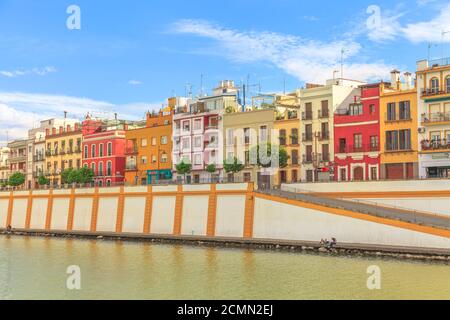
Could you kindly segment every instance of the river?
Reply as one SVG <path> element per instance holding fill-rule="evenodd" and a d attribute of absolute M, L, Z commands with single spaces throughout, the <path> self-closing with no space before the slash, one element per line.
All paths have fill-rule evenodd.
<path fill-rule="evenodd" d="M 0 299 L 420 299 L 450 299 L 450 266 L 444 264 L 371 258 L 337 256 L 238 249 L 216 248 L 131 242 L 6 236 L 0 236 Z M 381 271 L 381 290 L 368 290 L 366 283 L 368 276 L 367 267 L 377 265 Z M 79 265 L 81 290 L 69 290 L 65 284 L 68 278 L 67 267 Z"/>

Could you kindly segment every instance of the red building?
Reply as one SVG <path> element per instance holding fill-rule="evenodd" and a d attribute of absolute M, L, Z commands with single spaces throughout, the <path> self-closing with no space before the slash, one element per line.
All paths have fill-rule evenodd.
<path fill-rule="evenodd" d="M 94 172 L 94 184 L 100 186 L 108 186 L 120 184 L 124 183 L 124 176 L 126 159 L 125 154 L 125 131 L 128 125 L 122 121 L 116 120 L 106 120 L 108 121 L 94 120 L 88 115 L 82 125 L 83 143 L 82 141 L 83 158 L 82 160 L 83 166 L 91 168 Z"/>
<path fill-rule="evenodd" d="M 335 151 L 334 168 L 336 181 L 348 181 L 379 180 L 380 156 L 379 136 L 380 134 L 380 119 L 379 104 L 380 84 L 376 84 L 364 85 L 354 90 L 350 96 L 337 108 L 334 117 L 334 145 Z"/>

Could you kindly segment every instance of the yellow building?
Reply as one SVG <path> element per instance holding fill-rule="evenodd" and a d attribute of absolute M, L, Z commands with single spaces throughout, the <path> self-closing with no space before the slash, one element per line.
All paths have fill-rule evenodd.
<path fill-rule="evenodd" d="M 82 162 L 82 152 L 81 148 L 82 140 L 82 132 L 80 124 L 75 124 L 74 127 L 68 124 L 65 128 L 61 126 L 58 128 L 52 128 L 52 130 L 47 130 L 45 140 L 46 147 L 45 151 L 46 171 L 46 175 L 53 185 L 61 185 L 61 172 L 69 168 L 81 168 Z"/>
<path fill-rule="evenodd" d="M 418 178 L 419 173 L 418 166 L 418 125 L 417 92 L 416 88 L 412 83 L 411 73 L 406 72 L 404 84 L 400 82 L 400 73 L 395 70 L 391 73 L 391 84 L 382 83 L 380 87 L 380 144 L 381 148 L 380 167 L 380 179 L 409 179 Z"/>
<path fill-rule="evenodd" d="M 165 111 L 161 111 L 157 114 L 148 113 L 145 127 L 126 131 L 126 162 L 125 181 L 127 185 L 143 185 L 156 183 L 162 180 L 168 180 L 172 179 L 172 133 L 173 109 L 172 107 L 173 101 L 169 99 L 169 106 Z"/>
<path fill-rule="evenodd" d="M 245 165 L 245 169 L 234 175 L 232 173 L 226 174 L 227 180 L 236 179 L 234 181 L 257 182 L 258 187 L 267 186 L 273 183 L 273 172 L 268 169 L 260 168 L 256 165 L 256 161 L 250 160 L 250 150 L 260 144 L 269 142 L 275 144 L 276 137 L 272 134 L 274 121 L 274 111 L 271 107 L 270 109 L 256 110 L 253 111 L 249 110 L 242 112 L 227 113 L 223 115 L 223 136 L 225 137 L 224 146 L 224 160 L 236 158 Z"/>

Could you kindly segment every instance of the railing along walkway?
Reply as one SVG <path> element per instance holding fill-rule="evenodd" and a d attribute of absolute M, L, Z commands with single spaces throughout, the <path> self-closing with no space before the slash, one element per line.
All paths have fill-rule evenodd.
<path fill-rule="evenodd" d="M 383 218 L 393 219 L 416 224 L 423 225 L 450 230 L 450 217 L 435 214 L 409 210 L 405 208 L 399 208 L 375 205 L 367 203 L 351 201 L 340 199 L 321 196 L 314 193 L 301 193 L 279 190 L 262 190 L 258 191 L 261 193 L 288 199 L 301 201 L 333 208 L 348 210 L 354 212 L 372 215 Z"/>

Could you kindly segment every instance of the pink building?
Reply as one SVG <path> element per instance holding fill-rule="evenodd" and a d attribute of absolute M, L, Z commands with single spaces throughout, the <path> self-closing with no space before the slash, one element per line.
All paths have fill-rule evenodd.
<path fill-rule="evenodd" d="M 380 149 L 379 142 L 380 128 L 379 83 L 376 84 L 364 85 L 354 90 L 350 96 L 336 109 L 334 120 L 334 139 L 335 157 L 334 161 L 335 181 L 347 181 L 378 180 L 380 167 Z"/>

